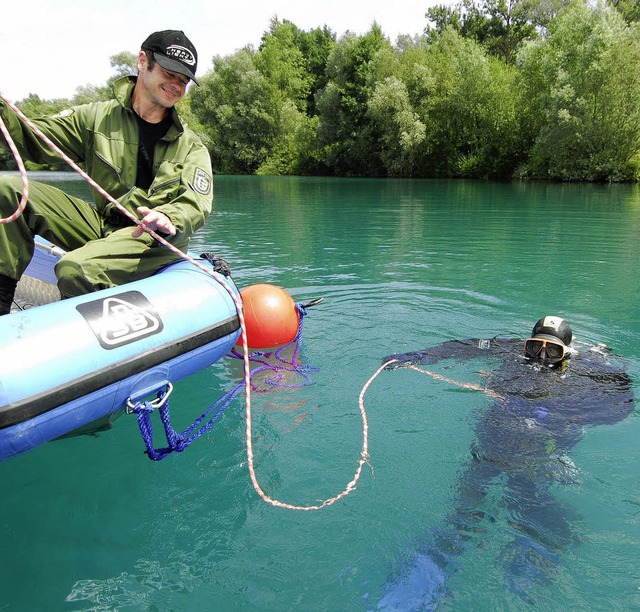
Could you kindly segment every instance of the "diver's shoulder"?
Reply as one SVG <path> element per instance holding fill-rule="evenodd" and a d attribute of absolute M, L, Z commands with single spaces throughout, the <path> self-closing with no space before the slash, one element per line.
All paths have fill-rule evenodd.
<path fill-rule="evenodd" d="M 626 362 L 623 357 L 613 352 L 611 348 L 602 343 L 596 344 L 595 345 L 582 342 L 574 342 L 571 347 L 571 362 L 577 366 L 579 365 L 587 369 L 592 369 L 596 371 L 605 371 L 609 372 L 618 371 L 626 371 Z"/>

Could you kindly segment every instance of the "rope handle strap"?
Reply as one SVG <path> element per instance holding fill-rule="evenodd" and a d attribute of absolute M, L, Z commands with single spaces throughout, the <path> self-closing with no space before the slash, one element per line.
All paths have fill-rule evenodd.
<path fill-rule="evenodd" d="M 182 452 L 196 439 L 210 430 L 213 425 L 243 388 L 242 382 L 213 404 L 184 431 L 176 432 L 171 424 L 169 402 L 169 397 L 174 387 L 168 381 L 165 388 L 160 390 L 154 400 L 134 402 L 129 398 L 126 404 L 126 413 L 137 415 L 138 424 L 146 449 L 145 453 L 154 461 L 160 461 L 173 452 Z M 262 371 L 275 371 L 274 377 L 268 381 L 269 385 L 296 388 L 312 383 L 308 373 L 319 369 L 311 366 L 305 366 L 298 363 L 299 342 L 302 332 L 303 320 L 307 313 L 305 306 L 296 304 L 300 317 L 299 329 L 293 341 L 276 350 L 275 355 L 282 365 L 272 364 L 258 357 L 267 357 L 271 354 L 257 352 L 250 354 L 250 362 L 261 364 L 251 372 L 251 377 Z M 163 448 L 154 448 L 152 414 L 158 410 L 168 445 Z M 303 381 L 298 385 L 280 385 L 283 371 L 295 371 L 303 377 Z M 295 345 L 294 356 L 289 360 L 285 360 L 281 353 L 291 344 Z M 242 358 L 233 347 L 229 356 L 238 358 Z M 215 413 L 210 419 L 206 420 L 211 413 Z"/>
<path fill-rule="evenodd" d="M 173 452 L 182 452 L 199 437 L 208 432 L 236 396 L 242 391 L 242 383 L 218 400 L 208 408 L 191 425 L 181 432 L 176 432 L 171 423 L 168 397 L 174 387 L 168 382 L 166 388 L 159 391 L 156 400 L 135 403 L 127 401 L 127 413 L 136 414 L 139 428 L 146 448 L 145 452 L 151 460 L 160 461 Z M 153 441 L 153 427 L 151 415 L 157 409 L 164 429 L 167 446 L 162 448 L 155 448 Z M 213 416 L 208 421 L 206 420 L 213 412 Z"/>

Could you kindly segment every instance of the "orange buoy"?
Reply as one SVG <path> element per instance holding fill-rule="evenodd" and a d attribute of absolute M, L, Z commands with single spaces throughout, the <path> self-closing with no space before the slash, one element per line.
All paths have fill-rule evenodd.
<path fill-rule="evenodd" d="M 242 289 L 240 293 L 242 299 L 248 346 L 255 349 L 281 346 L 290 342 L 294 339 L 298 331 L 299 323 L 299 315 L 292 298 L 284 289 L 270 284 L 255 284 Z M 236 344 L 242 347 L 242 334 Z"/>

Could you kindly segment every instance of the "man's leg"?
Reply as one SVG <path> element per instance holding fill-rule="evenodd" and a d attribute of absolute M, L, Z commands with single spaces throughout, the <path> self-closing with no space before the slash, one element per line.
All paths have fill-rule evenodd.
<path fill-rule="evenodd" d="M 10 312 L 16 288 L 17 282 L 15 279 L 0 274 L 0 315 L 8 314 Z"/>
<path fill-rule="evenodd" d="M 133 225 L 114 231 L 104 238 L 92 241 L 79 248 L 64 255 L 57 264 L 55 270 L 60 291 L 64 297 L 71 297 L 123 284 L 148 277 L 180 257 L 163 247 L 147 234 L 137 238 L 132 237 Z"/>
<path fill-rule="evenodd" d="M 0 290 L 1 298 L 0 315 L 8 302 L 9 308 L 15 291 L 15 284 L 20 278 L 33 256 L 34 243 L 33 236 L 39 235 L 66 250 L 76 249 L 89 241 L 100 237 L 102 229 L 102 222 L 98 214 L 90 204 L 78 198 L 72 197 L 55 187 L 31 180 L 29 184 L 29 195 L 28 202 L 22 215 L 12 223 L 0 225 Z M 0 176 L 0 216 L 8 218 L 17 208 L 22 195 L 22 182 L 19 176 Z"/>

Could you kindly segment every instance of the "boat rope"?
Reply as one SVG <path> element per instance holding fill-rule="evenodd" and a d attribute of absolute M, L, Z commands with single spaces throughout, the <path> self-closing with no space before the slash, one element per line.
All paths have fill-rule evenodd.
<path fill-rule="evenodd" d="M 272 498 L 264 492 L 257 479 L 253 448 L 250 355 L 247 339 L 246 327 L 243 307 L 241 299 L 221 275 L 216 275 L 204 265 L 178 249 L 153 230 L 143 227 L 144 231 L 150 235 L 160 244 L 171 251 L 177 256 L 189 262 L 221 284 L 233 301 L 239 318 L 243 356 L 244 381 L 242 385 L 245 398 L 245 431 L 248 468 L 252 485 L 257 494 L 267 503 L 273 506 L 294 510 L 318 510 L 333 504 L 353 491 L 359 478 L 364 464 L 369 462 L 368 447 L 368 426 L 364 405 L 360 407 L 363 429 L 363 445 L 354 476 L 341 493 L 324 501 L 318 505 L 302 506 L 288 504 Z M 141 226 L 140 220 L 125 208 L 99 185 L 34 124 L 19 108 L 0 95 L 0 97 L 22 122 L 27 126 L 80 176 L 136 225 Z M 28 183 L 26 170 L 20 162 L 20 171 L 23 181 L 23 192 L 20 207 L 9 219 L 14 220 L 21 214 L 28 197 Z M 18 153 L 10 135 L 6 141 L 13 144 L 12 152 Z M 5 138 L 9 135 L 3 131 Z M 21 157 L 17 155 L 16 161 Z M 163 406 L 168 404 L 164 401 Z"/>
<path fill-rule="evenodd" d="M 454 386 L 469 390 L 480 391 L 494 398 L 501 398 L 505 397 L 491 389 L 472 383 L 465 383 L 446 377 L 435 372 L 412 365 L 406 365 L 407 368 L 430 376 L 434 379 L 445 382 Z M 390 359 L 382 364 L 370 378 L 364 386 L 360 395 L 360 406 L 362 411 L 364 411 L 364 396 L 369 387 L 382 371 L 394 363 L 400 363 L 399 359 Z"/>
<path fill-rule="evenodd" d="M 170 418 L 169 405 L 169 397 L 172 388 L 168 385 L 166 389 L 160 390 L 156 400 L 127 405 L 127 412 L 137 415 L 139 428 L 146 447 L 145 453 L 154 461 L 160 461 L 173 452 L 182 452 L 196 439 L 208 432 L 236 396 L 242 389 L 242 383 L 213 404 L 187 428 L 181 432 L 177 432 L 173 429 Z M 153 440 L 153 428 L 151 416 L 155 410 L 158 410 L 168 445 L 162 448 L 155 448 Z M 205 420 L 213 413 L 209 421 Z"/>
<path fill-rule="evenodd" d="M 23 161 L 15 144 L 2 118 L 0 116 L 0 128 L 11 151 L 17 164 L 22 180 L 22 184 L 23 188 L 22 192 L 22 196 L 18 207 L 14 213 L 8 217 L 4 218 L 0 218 L 0 224 L 7 224 L 12 222 L 21 216 L 26 206 L 28 199 L 28 182 L 26 170 Z"/>
<path fill-rule="evenodd" d="M 265 352 L 261 351 L 254 351 L 249 354 L 250 363 L 260 364 L 250 372 L 253 379 L 258 374 L 266 371 L 274 373 L 272 377 L 265 379 L 264 383 L 270 387 L 297 388 L 311 384 L 310 372 L 318 372 L 319 368 L 300 364 L 298 360 L 305 316 L 307 315 L 307 308 L 316 303 L 320 300 L 315 300 L 305 304 L 295 304 L 299 317 L 299 323 L 296 335 L 292 341 L 278 348 L 274 351 Z M 295 384 L 283 383 L 285 372 L 294 372 L 302 377 L 302 382 Z M 243 355 L 234 347 L 227 356 L 237 359 L 243 359 Z M 284 354 L 290 347 L 294 348 L 291 357 L 287 359 Z M 259 392 L 258 388 L 252 385 L 252 391 Z M 272 356 L 274 361 L 269 361 Z"/>
<path fill-rule="evenodd" d="M 464 389 L 482 392 L 492 397 L 499 398 L 505 397 L 493 390 L 474 383 L 466 383 L 454 380 L 426 369 L 420 368 L 414 365 L 409 365 L 408 368 L 421 373 L 429 375 L 433 378 Z"/>

